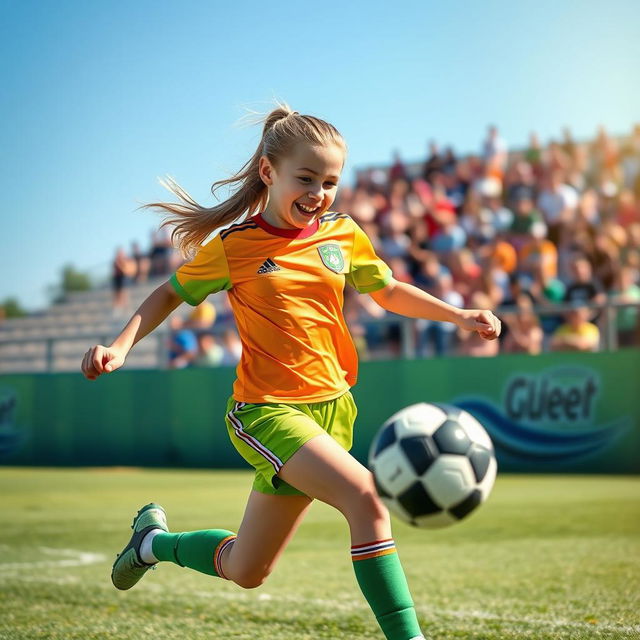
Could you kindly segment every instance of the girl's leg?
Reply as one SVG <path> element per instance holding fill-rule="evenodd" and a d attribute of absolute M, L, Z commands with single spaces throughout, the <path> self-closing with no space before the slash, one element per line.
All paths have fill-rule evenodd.
<path fill-rule="evenodd" d="M 403 570 L 397 555 L 391 533 L 389 513 L 377 495 L 371 473 L 333 440 L 330 436 L 323 434 L 310 440 L 287 461 L 278 474 L 283 480 L 308 495 L 333 506 L 344 515 L 349 525 L 351 534 L 351 552 L 355 574 L 363 594 L 369 603 L 386 637 L 390 640 L 409 640 L 423 638 L 419 626 Z"/>
<path fill-rule="evenodd" d="M 236 541 L 225 549 L 220 559 L 222 569 L 227 578 L 244 588 L 253 588 L 261 585 L 271 572 L 302 521 L 312 502 L 307 496 L 285 495 L 268 495 L 252 490 L 245 511 Z"/>
<path fill-rule="evenodd" d="M 391 538 L 390 518 L 388 511 L 379 498 L 375 488 L 371 472 L 362 465 L 329 436 L 322 434 L 310 440 L 297 451 L 284 465 L 278 474 L 281 479 L 309 496 L 320 500 L 338 509 L 346 518 L 350 528 L 352 545 L 358 545 L 377 539 Z"/>
<path fill-rule="evenodd" d="M 179 533 L 157 532 L 151 542 L 152 553 L 157 560 L 169 561 L 211 575 L 226 578 L 245 588 L 254 588 L 262 584 L 271 571 L 302 520 L 312 501 L 307 496 L 283 495 L 268 495 L 252 490 L 249 498 L 244 517 L 237 536 L 226 530 L 216 529 Z"/>

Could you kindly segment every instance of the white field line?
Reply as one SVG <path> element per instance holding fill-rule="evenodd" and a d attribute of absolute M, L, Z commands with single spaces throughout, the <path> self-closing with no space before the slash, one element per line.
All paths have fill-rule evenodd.
<path fill-rule="evenodd" d="M 640 625 L 622 625 L 603 622 L 592 623 L 566 620 L 558 618 L 538 618 L 526 615 L 521 617 L 507 616 L 480 610 L 470 610 L 430 609 L 418 606 L 418 611 L 426 617 L 486 620 L 517 626 L 525 624 L 545 628 L 564 628 L 585 630 L 618 632 L 636 637 L 640 636 Z M 272 595 L 266 592 L 235 592 L 212 589 L 211 591 L 188 591 L 188 597 L 196 597 L 208 600 L 224 600 L 266 603 L 270 601 L 282 603 L 317 606 L 332 612 L 338 610 L 348 612 L 367 611 L 368 607 L 363 601 L 347 600 L 340 601 L 289 595 Z M 99 563 L 107 560 L 104 554 L 68 549 L 55 549 L 40 547 L 40 551 L 48 555 L 67 556 L 57 560 L 0 564 L 0 573 L 4 573 L 4 569 L 25 570 L 37 568 L 61 568 L 83 566 Z M 30 575 L 23 573 L 16 573 L 15 577 L 26 582 L 43 582 L 61 584 L 80 582 L 79 578 L 68 576 L 63 577 Z M 166 588 L 148 581 L 142 586 L 146 592 L 164 593 Z M 105 581 L 105 588 L 110 588 Z"/>
<path fill-rule="evenodd" d="M 29 562 L 20 562 L 0 563 L 0 574 L 9 573 L 16 571 L 28 571 L 32 569 L 55 568 L 63 568 L 85 566 L 102 562 L 107 558 L 104 554 L 70 549 L 57 549 L 45 547 L 39 547 L 35 549 L 45 555 L 52 556 L 56 556 L 56 559 L 46 560 L 37 560 Z"/>

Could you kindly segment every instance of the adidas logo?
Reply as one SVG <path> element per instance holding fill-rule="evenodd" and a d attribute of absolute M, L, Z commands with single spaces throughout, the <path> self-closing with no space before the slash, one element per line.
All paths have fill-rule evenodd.
<path fill-rule="evenodd" d="M 271 258 L 268 258 L 262 265 L 257 272 L 259 274 L 263 274 L 273 272 L 281 269 Z"/>

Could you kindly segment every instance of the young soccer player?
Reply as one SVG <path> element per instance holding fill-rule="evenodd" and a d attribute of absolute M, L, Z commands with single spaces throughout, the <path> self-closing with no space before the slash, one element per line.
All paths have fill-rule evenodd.
<path fill-rule="evenodd" d="M 170 534 L 163 508 L 154 503 L 143 506 L 133 520 L 133 536 L 113 565 L 112 582 L 119 589 L 130 589 L 156 562 L 167 561 L 252 588 L 263 584 L 315 498 L 333 506 L 344 515 L 350 527 L 352 564 L 360 587 L 388 640 L 409 640 L 423 638 L 391 531 L 389 515 L 376 493 L 371 473 L 349 454 L 356 409 L 349 388 L 356 382 L 356 353 L 342 314 L 344 284 L 369 295 L 387 310 L 412 317 L 451 322 L 491 340 L 500 334 L 500 322 L 490 311 L 457 309 L 410 285 L 395 281 L 388 266 L 377 257 L 367 236 L 347 214 L 331 212 L 346 154 L 346 143 L 331 123 L 279 106 L 266 117 L 259 149 L 237 175 L 214 185 L 230 184 L 237 187 L 232 196 L 213 208 L 203 208 L 175 183 L 168 183 L 180 202 L 149 205 L 170 213 L 169 221 L 175 225 L 174 238 L 182 251 L 195 256 L 146 299 L 111 346 L 96 345 L 85 353 L 81 371 L 91 381 L 122 366 L 131 347 L 159 324 L 183 301 L 196 306 L 212 293 L 227 289 L 244 349 L 224 418 L 233 445 L 257 471 L 239 532 L 216 529 Z M 212 231 L 234 222 L 208 242 L 201 246 Z"/>

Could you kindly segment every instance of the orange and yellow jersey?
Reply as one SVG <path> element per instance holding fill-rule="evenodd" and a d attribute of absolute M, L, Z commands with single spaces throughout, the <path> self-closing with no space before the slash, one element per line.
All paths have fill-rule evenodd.
<path fill-rule="evenodd" d="M 357 354 L 342 313 L 344 287 L 347 283 L 361 293 L 373 292 L 386 286 L 392 278 L 391 270 L 376 254 L 367 236 L 347 214 L 328 213 L 303 230 L 274 228 L 258 214 L 221 232 L 201 248 L 193 260 L 179 268 L 171 278 L 175 290 L 189 304 L 198 305 L 211 293 L 227 289 L 243 348 L 232 395 L 237 401 L 251 403 L 277 402 L 302 403 L 326 401 L 340 396 L 355 383 L 357 376 Z"/>

